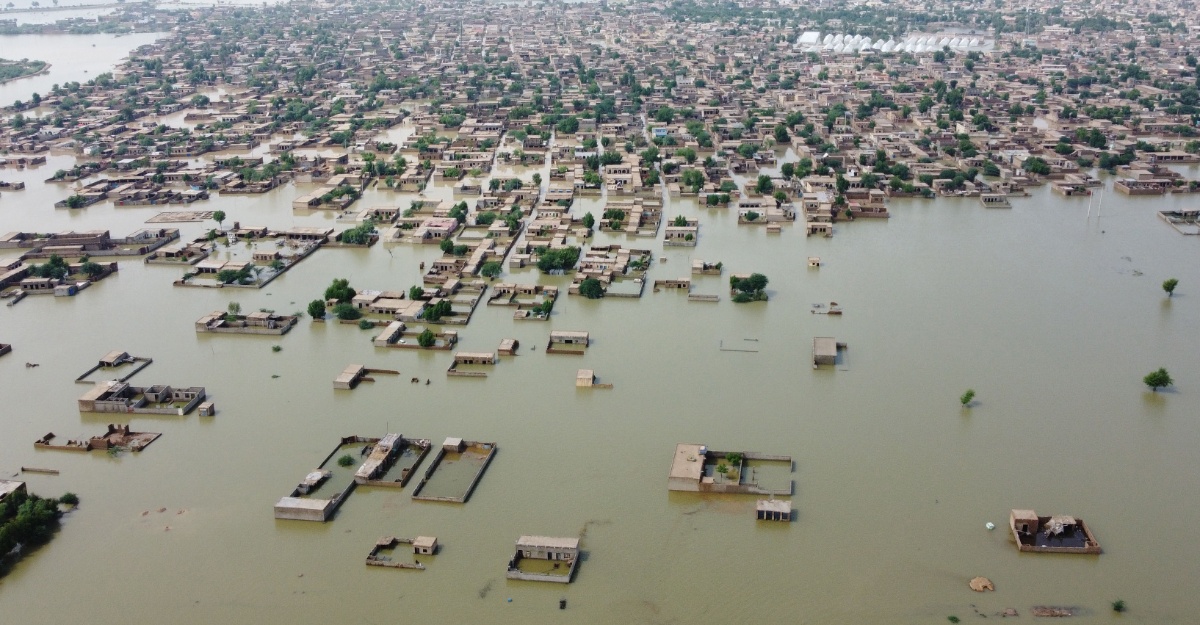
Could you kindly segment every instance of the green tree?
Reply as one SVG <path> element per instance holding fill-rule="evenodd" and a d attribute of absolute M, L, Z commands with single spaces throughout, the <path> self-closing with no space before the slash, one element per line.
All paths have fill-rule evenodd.
<path fill-rule="evenodd" d="M 790 142 L 790 137 L 785 125 L 780 124 L 775 127 L 773 132 L 775 140 L 777 144 L 784 144 Z"/>
<path fill-rule="evenodd" d="M 545 246 L 536 249 L 539 257 L 537 264 L 539 270 L 545 273 L 556 270 L 566 271 L 572 269 L 577 262 L 580 254 L 580 248 L 571 246 L 562 248 L 551 249 Z"/>
<path fill-rule="evenodd" d="M 324 319 L 326 312 L 324 300 L 314 299 L 308 304 L 307 311 L 310 317 L 314 319 Z"/>
<path fill-rule="evenodd" d="M 960 401 L 963 407 L 968 407 L 973 400 L 976 394 L 973 389 L 969 389 L 960 397 Z"/>
<path fill-rule="evenodd" d="M 489 261 L 484 263 L 480 270 L 482 276 L 494 279 L 500 275 L 502 271 L 502 263 L 498 261 Z"/>
<path fill-rule="evenodd" d="M 589 277 L 583 280 L 580 284 L 579 289 L 579 293 L 589 299 L 598 299 L 604 297 L 604 290 L 602 285 L 598 279 Z"/>
<path fill-rule="evenodd" d="M 436 342 L 436 336 L 430 329 L 426 328 L 418 335 L 417 342 L 423 348 L 429 348 L 434 346 Z"/>
<path fill-rule="evenodd" d="M 441 318 L 450 314 L 452 310 L 452 306 L 449 300 L 443 299 L 430 306 L 426 307 L 421 313 L 421 317 L 427 321 L 435 323 L 439 322 Z"/>
<path fill-rule="evenodd" d="M 91 280 L 95 280 L 104 272 L 104 268 L 97 263 L 88 260 L 81 264 L 80 271 Z"/>
<path fill-rule="evenodd" d="M 409 288 L 408 295 L 410 300 L 416 301 L 422 298 L 424 294 L 424 290 L 422 286 L 419 285 L 415 285 Z"/>
<path fill-rule="evenodd" d="M 774 189 L 774 186 L 770 176 L 764 175 L 759 175 L 756 182 L 755 187 L 756 192 L 763 195 L 771 193 Z"/>
<path fill-rule="evenodd" d="M 1173 293 L 1178 283 L 1178 279 L 1172 278 L 1163 282 L 1162 285 L 1163 290 L 1167 293 L 1169 297 L 1173 296 Z"/>
<path fill-rule="evenodd" d="M 765 292 L 765 289 L 769 281 L 765 275 L 758 273 L 754 273 L 746 278 L 730 277 L 731 288 L 735 291 L 733 301 L 736 303 L 741 303 L 766 300 L 767 296 Z"/>
<path fill-rule="evenodd" d="M 1165 387 L 1173 385 L 1173 380 L 1165 368 L 1161 368 L 1148 374 L 1143 378 L 1143 382 L 1150 387 L 1156 392 L 1159 387 Z"/>
<path fill-rule="evenodd" d="M 341 278 L 333 280 L 331 284 L 324 292 L 324 297 L 326 301 L 333 300 L 343 303 L 347 303 L 351 301 L 357 293 L 349 285 L 348 279 Z"/>
<path fill-rule="evenodd" d="M 1024 160 L 1022 167 L 1027 171 L 1034 174 L 1042 175 L 1046 175 L 1050 174 L 1052 170 L 1049 164 L 1039 157 L 1031 157 Z"/>
<path fill-rule="evenodd" d="M 221 210 L 216 210 L 213 215 L 213 219 L 218 222 L 220 227 L 223 222 L 227 216 L 225 212 Z"/>
<path fill-rule="evenodd" d="M 353 245 L 365 245 L 370 243 L 375 233 L 375 224 L 373 219 L 369 219 L 361 225 L 343 231 L 337 235 L 337 240 L 343 243 Z"/>
<path fill-rule="evenodd" d="M 595 224 L 595 219 L 591 212 L 587 212 L 582 218 L 582 222 L 587 229 L 592 229 Z"/>
<path fill-rule="evenodd" d="M 354 459 L 350 454 L 345 454 L 338 459 L 337 462 L 338 465 L 343 468 L 352 466 L 354 463 Z"/>
<path fill-rule="evenodd" d="M 362 317 L 361 311 L 352 304 L 348 302 L 340 302 L 332 308 L 333 314 L 340 320 L 355 320 Z"/>
<path fill-rule="evenodd" d="M 703 186 L 705 182 L 705 177 L 704 173 L 696 169 L 687 169 L 682 174 L 681 181 L 685 187 L 690 189 L 694 192 L 698 192 Z"/>

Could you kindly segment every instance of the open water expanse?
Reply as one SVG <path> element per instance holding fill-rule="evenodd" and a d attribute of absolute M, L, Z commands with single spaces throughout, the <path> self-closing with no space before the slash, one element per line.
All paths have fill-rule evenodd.
<path fill-rule="evenodd" d="M 502 281 L 557 284 L 564 290 L 550 322 L 513 321 L 511 308 L 481 306 L 460 333 L 461 351 L 494 351 L 503 337 L 521 341 L 519 356 L 503 358 L 486 379 L 447 378 L 452 353 L 377 349 L 357 326 L 305 321 L 284 337 L 198 335 L 193 321 L 236 300 L 247 310 L 300 311 L 338 276 L 357 288 L 405 290 L 420 280 L 419 264 L 439 257 L 437 246 L 323 249 L 262 290 L 172 288 L 183 269 L 123 261 L 120 272 L 72 298 L 33 296 L 0 311 L 0 341 L 15 346 L 0 362 L 0 477 L 14 476 L 22 465 L 59 469 L 59 477 L 24 474 L 33 492 L 53 496 L 72 490 L 83 500 L 54 539 L 0 580 L 3 622 L 178 623 L 384 622 L 404 618 L 433 623 L 938 623 L 1016 608 L 1025 622 L 1033 605 L 1079 607 L 1079 623 L 1194 623 L 1199 610 L 1200 542 L 1192 532 L 1200 512 L 1200 271 L 1196 262 L 1200 238 L 1177 235 L 1153 211 L 1197 204 L 1198 196 L 1130 199 L 1107 190 L 1100 219 L 1087 217 L 1089 199 L 1054 196 L 1047 185 L 1005 210 L 985 210 L 976 199 L 891 202 L 892 220 L 839 223 L 834 238 L 805 238 L 799 224 L 769 237 L 761 226 L 737 226 L 735 209 L 712 210 L 674 199 L 663 215 L 700 218 L 699 246 L 664 249 L 658 240 L 597 234 L 594 241 L 655 250 L 648 280 L 687 277 L 691 258 L 725 262 L 724 277 L 696 277 L 694 292 L 722 295 L 721 303 L 688 302 L 682 291 L 646 292 L 641 299 L 588 300 L 564 294 L 569 279 L 507 269 Z M 413 502 L 410 489 L 358 488 L 329 524 L 273 520 L 272 508 L 347 435 L 380 436 L 389 431 L 440 442 L 448 436 L 498 443 L 497 455 L 466 505 Z M 217 417 L 133 417 L 132 429 L 164 433 L 145 451 L 117 456 L 34 450 L 33 441 L 48 432 L 74 439 L 101 432 L 115 415 L 79 415 L 75 377 L 112 349 L 155 359 L 132 383 L 205 386 L 218 408 Z M 794 456 L 795 522 L 756 523 L 753 497 L 667 493 L 667 471 L 678 442 Z M 105 229 L 124 237 L 164 208 L 99 205 L 76 211 L 53 209 L 70 187 L 41 183 L 73 158 L 52 154 L 49 163 L 32 170 L 0 169 L 0 179 L 26 182 L 29 188 L 0 195 L 0 232 Z M 1105 551 L 1098 558 L 1018 553 L 1005 529 L 1011 507 L 1085 518 Z M 571 586 L 506 581 L 504 569 L 518 534 L 581 535 L 586 555 Z M 291 200 L 312 185 L 289 185 L 262 196 L 227 197 L 171 209 L 222 210 L 245 226 L 337 225 L 332 213 L 292 213 Z M 444 547 L 422 572 L 366 567 L 362 561 L 380 536 L 436 535 Z M 728 272 L 762 272 L 770 278 L 770 302 L 735 306 L 727 295 Z M 402 372 L 349 392 L 332 390 L 331 381 L 349 362 Z M 850 345 L 843 366 L 814 372 L 809 363 L 813 336 L 832 336 Z M 593 343 L 583 357 L 543 353 L 549 330 L 589 330 Z M 353 208 L 407 204 L 415 196 L 371 189 Z M 1152 394 L 1140 378 L 1160 365 L 1169 369 L 1177 386 Z M 613 390 L 576 390 L 579 368 L 592 368 Z M 978 574 L 993 580 L 996 593 L 973 594 L 966 582 Z M 844 317 L 809 314 L 812 303 L 841 303 Z M 215 225 L 211 222 L 176 224 L 190 240 Z M 975 407 L 961 410 L 957 397 L 968 387 L 979 392 Z M 756 345 L 757 352 L 721 352 L 719 342 Z M 1159 287 L 1170 276 L 1181 281 L 1171 300 Z M 1131 612 L 1114 616 L 1108 603 L 1120 597 Z M 821 256 L 825 266 L 809 270 L 806 257 Z M 599 200 L 575 208 L 599 213 Z"/>

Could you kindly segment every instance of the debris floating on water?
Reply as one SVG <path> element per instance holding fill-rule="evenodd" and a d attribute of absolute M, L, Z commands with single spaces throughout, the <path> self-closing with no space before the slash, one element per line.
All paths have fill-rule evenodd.
<path fill-rule="evenodd" d="M 978 576 L 969 581 L 969 585 L 972 590 L 978 592 L 982 592 L 986 590 L 993 591 L 995 590 L 994 585 L 987 577 Z"/>

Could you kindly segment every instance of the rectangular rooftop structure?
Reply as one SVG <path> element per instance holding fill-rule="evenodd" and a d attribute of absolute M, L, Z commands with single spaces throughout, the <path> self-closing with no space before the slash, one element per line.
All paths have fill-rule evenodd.
<path fill-rule="evenodd" d="M 313 499 L 297 497 L 283 497 L 274 505 L 274 515 L 276 519 L 287 520 L 298 520 L 322 522 L 326 521 L 336 507 L 336 501 L 325 499 Z"/>
<path fill-rule="evenodd" d="M 1013 509 L 1010 513 L 1010 529 L 1020 552 L 1095 554 L 1101 553 L 1100 546 L 1084 521 L 1078 518 L 1066 515 L 1048 516 L 1038 516 L 1034 510 Z"/>
<path fill-rule="evenodd" d="M 0 502 L 4 501 L 13 494 L 17 492 L 24 492 L 26 489 L 26 485 L 24 481 L 0 480 Z"/>
<path fill-rule="evenodd" d="M 815 337 L 813 340 L 813 364 L 814 368 L 820 365 L 836 365 L 838 346 L 836 339 L 829 337 Z"/>
<path fill-rule="evenodd" d="M 584 331 L 552 331 L 550 334 L 550 342 L 562 344 L 575 344 L 588 345 L 589 341 L 589 333 Z"/>
<path fill-rule="evenodd" d="M 506 576 L 509 579 L 563 583 L 571 582 L 579 560 L 579 547 L 580 539 L 576 537 L 554 537 L 525 535 L 518 538 L 514 555 L 509 561 Z"/>
<path fill-rule="evenodd" d="M 525 535 L 519 537 L 516 543 L 517 549 L 522 551 L 524 557 L 568 560 L 578 555 L 580 539 L 576 537 L 553 537 Z"/>
<path fill-rule="evenodd" d="M 438 546 L 438 541 L 436 537 L 424 536 L 417 536 L 412 542 L 414 554 L 423 555 L 432 555 L 436 553 Z"/>
<path fill-rule="evenodd" d="M 697 444 L 681 444 L 677 445 L 669 476 L 669 487 L 673 490 L 696 490 L 695 485 L 700 482 L 703 472 L 707 450 L 706 446 Z"/>
<path fill-rule="evenodd" d="M 400 450 L 401 435 L 397 433 L 388 433 L 384 437 L 374 444 L 368 458 L 357 470 L 354 477 L 355 483 L 364 484 L 381 476 L 392 464 Z"/>
<path fill-rule="evenodd" d="M 364 365 L 350 364 L 333 380 L 333 388 L 339 390 L 349 390 L 355 387 L 361 379 L 365 376 L 366 370 Z"/>
<path fill-rule="evenodd" d="M 781 521 L 788 522 L 791 520 L 792 508 L 792 502 L 789 500 L 758 500 L 756 504 L 756 520 Z"/>

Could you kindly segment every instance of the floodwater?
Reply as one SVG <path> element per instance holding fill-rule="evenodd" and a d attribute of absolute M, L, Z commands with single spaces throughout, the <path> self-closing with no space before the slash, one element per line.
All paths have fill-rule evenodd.
<path fill-rule="evenodd" d="M 695 278 L 695 292 L 722 294 L 721 303 L 690 302 L 672 290 L 593 302 L 564 294 L 569 279 L 522 270 L 501 280 L 555 284 L 565 289 L 549 322 L 513 321 L 511 307 L 481 306 L 460 333 L 462 351 L 493 351 L 506 336 L 521 341 L 519 356 L 502 358 L 485 380 L 447 378 L 452 353 L 375 348 L 355 325 L 302 323 L 283 337 L 196 334 L 194 319 L 237 300 L 244 310 L 300 311 L 338 276 L 359 288 L 405 290 L 420 279 L 418 264 L 438 258 L 437 246 L 322 250 L 261 290 L 172 288 L 183 269 L 123 260 L 120 273 L 70 299 L 34 296 L 0 312 L 0 341 L 15 345 L 0 361 L 0 474 L 12 477 L 23 466 L 59 469 L 61 476 L 23 475 L 44 496 L 73 490 L 82 500 L 53 542 L 21 562 L 0 584 L 0 609 L 11 622 L 62 622 L 85 612 L 90 624 L 126 623 L 129 605 L 112 597 L 136 594 L 140 620 L 189 624 L 344 620 L 348 605 L 369 620 L 402 610 L 431 622 L 576 623 L 932 623 L 1015 608 L 1026 618 L 1034 605 L 1082 607 L 1081 623 L 1108 623 L 1110 602 L 1124 598 L 1136 623 L 1190 623 L 1199 609 L 1200 541 L 1187 538 L 1200 511 L 1200 386 L 1198 237 L 1181 236 L 1153 215 L 1156 209 L 1196 206 L 1197 197 L 1129 198 L 1106 191 L 1099 220 L 1086 198 L 1062 198 L 1044 187 L 1005 210 L 985 210 L 975 199 L 893 202 L 893 219 L 838 224 L 834 238 L 805 238 L 797 225 L 769 237 L 761 226 L 737 226 L 735 209 L 710 209 L 675 200 L 666 212 L 700 219 L 698 247 L 662 249 L 662 241 L 597 234 L 594 243 L 652 248 L 656 257 L 647 280 L 686 277 L 693 257 L 725 264 L 726 276 Z M 327 524 L 273 520 L 272 507 L 346 435 L 380 436 L 389 431 L 440 442 L 448 436 L 498 443 L 499 451 L 466 504 L 415 502 L 407 489 L 359 489 Z M 34 450 L 33 441 L 48 432 L 72 439 L 101 432 L 116 415 L 78 415 L 76 376 L 114 348 L 155 359 L 132 384 L 204 385 L 219 410 L 216 417 L 132 417 L 133 430 L 164 433 L 146 451 L 115 456 Z M 667 493 L 666 473 L 677 442 L 793 456 L 794 523 L 756 523 L 753 497 Z M 41 183 L 72 159 L 56 154 L 33 170 L 0 169 L 0 179 L 25 181 L 29 188 L 0 195 L 0 232 L 105 228 L 122 237 L 163 209 L 99 204 L 77 211 L 53 209 L 70 187 Z M 1097 558 L 1018 553 L 1004 529 L 1012 507 L 1085 518 L 1105 552 Z M 503 573 L 520 534 L 583 536 L 584 559 L 571 586 L 507 581 Z M 262 196 L 238 196 L 177 208 L 227 211 L 227 224 L 338 225 L 332 212 L 293 213 L 289 201 L 308 187 L 287 186 Z M 420 575 L 374 575 L 362 557 L 384 536 L 437 535 L 442 554 Z M 728 271 L 767 274 L 771 301 L 735 306 L 726 295 Z M 401 371 L 401 377 L 335 393 L 330 382 L 349 363 Z M 809 364 L 812 337 L 829 335 L 849 345 L 842 366 L 814 371 Z M 593 342 L 582 356 L 544 354 L 549 330 L 589 330 Z M 414 195 L 375 189 L 351 208 L 407 204 Z M 1152 394 L 1140 378 L 1160 365 L 1169 369 L 1177 386 Z M 579 368 L 593 369 L 613 390 L 576 389 Z M 966 583 L 977 574 L 992 579 L 996 593 L 973 594 Z M 810 315 L 813 303 L 840 302 L 844 316 Z M 215 225 L 209 222 L 176 224 L 192 239 Z M 962 410 L 957 398 L 969 387 L 978 392 L 974 407 Z M 1173 299 L 1159 287 L 1170 276 L 1181 280 Z M 721 351 L 720 343 L 755 344 L 756 351 Z M 808 269 L 807 256 L 821 256 L 822 268 Z"/>
<path fill-rule="evenodd" d="M 0 84 L 0 103 L 7 106 L 17 100 L 28 101 L 35 92 L 44 96 L 52 91 L 53 86 L 74 82 L 84 83 L 110 70 L 134 49 L 160 39 L 161 34 L 141 33 L 122 35 L 101 34 L 87 35 L 47 34 L 31 35 L 0 35 L 0 58 L 42 60 L 52 65 L 45 73 Z M 26 112 L 26 116 L 41 116 L 39 111 Z"/>

